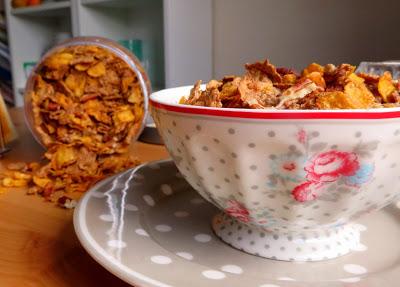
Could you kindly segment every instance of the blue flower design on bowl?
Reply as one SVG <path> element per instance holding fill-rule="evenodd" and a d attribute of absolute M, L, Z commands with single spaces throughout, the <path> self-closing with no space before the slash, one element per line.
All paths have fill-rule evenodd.
<path fill-rule="evenodd" d="M 273 174 L 278 176 L 283 180 L 292 182 L 296 183 L 304 180 L 306 174 L 304 169 L 304 165 L 306 161 L 306 157 L 295 154 L 283 154 L 270 161 L 270 166 Z"/>
<path fill-rule="evenodd" d="M 374 171 L 374 164 L 372 163 L 363 163 L 354 175 L 346 177 L 344 182 L 348 185 L 353 186 L 359 186 L 369 181 L 371 178 Z"/>

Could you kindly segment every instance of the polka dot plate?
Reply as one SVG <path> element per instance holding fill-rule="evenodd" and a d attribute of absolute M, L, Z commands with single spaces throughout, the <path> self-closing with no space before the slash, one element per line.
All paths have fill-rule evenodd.
<path fill-rule="evenodd" d="M 168 160 L 149 163 L 127 171 L 99 183 L 84 196 L 75 211 L 74 218 L 74 226 L 79 239 L 83 246 L 95 260 L 118 277 L 135 286 L 180 287 L 203 287 L 224 286 L 237 287 L 241 286 L 252 287 L 352 286 L 385 287 L 397 286 L 400 279 L 400 209 L 394 204 L 378 212 L 372 213 L 357 222 L 357 228 L 363 232 L 362 242 L 354 252 L 336 259 L 319 262 L 296 263 L 270 260 L 248 254 L 232 248 L 218 239 L 213 233 L 210 225 L 212 217 L 219 212 L 214 206 L 203 199 L 193 190 L 177 170 L 173 162 Z"/>

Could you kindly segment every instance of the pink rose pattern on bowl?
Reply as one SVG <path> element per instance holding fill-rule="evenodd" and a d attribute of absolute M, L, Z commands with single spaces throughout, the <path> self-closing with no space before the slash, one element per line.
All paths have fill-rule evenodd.
<path fill-rule="evenodd" d="M 333 191 L 340 186 L 347 187 L 346 192 L 356 192 L 373 177 L 374 164 L 367 161 L 370 154 L 365 152 L 360 157 L 354 152 L 346 152 L 334 150 L 323 151 L 307 158 L 307 155 L 311 153 L 310 149 L 314 151 L 322 150 L 328 144 L 321 142 L 312 145 L 312 135 L 308 135 L 304 129 L 300 129 L 297 134 L 297 140 L 304 147 L 304 152 L 297 150 L 293 150 L 286 154 L 271 158 L 271 162 L 272 170 L 276 171 L 267 177 L 271 180 L 266 184 L 273 190 L 280 190 L 290 182 L 299 184 L 292 189 L 291 193 L 294 199 L 299 202 L 303 202 L 316 200 L 320 195 L 322 200 L 329 200 L 329 192 Z M 228 208 L 224 209 L 226 213 L 242 222 L 249 223 L 254 222 L 258 224 L 262 224 L 260 220 L 249 218 L 249 211 L 245 208 L 243 204 L 234 200 L 228 200 Z M 356 147 L 355 150 L 359 149 L 363 145 L 361 141 Z M 375 143 L 369 143 L 373 148 Z M 365 156 L 365 162 L 360 162 Z"/>
<path fill-rule="evenodd" d="M 223 211 L 229 215 L 233 217 L 242 222 L 246 223 L 250 221 L 249 212 L 242 204 L 234 200 L 228 200 L 227 205 L 229 206 Z"/>
<path fill-rule="evenodd" d="M 302 168 L 305 172 L 305 181 L 296 186 L 292 191 L 293 197 L 300 202 L 315 200 L 319 194 L 327 192 L 331 183 L 335 183 L 335 186 L 343 184 L 353 188 L 360 188 L 362 184 L 366 183 L 372 176 L 374 167 L 373 163 L 364 163 L 360 166 L 359 157 L 355 152 L 350 152 L 338 151 L 333 149 L 316 154 L 311 158 L 306 159 L 304 166 L 294 158 L 281 163 L 281 174 L 272 174 L 271 178 L 277 177 L 284 178 L 301 178 Z M 298 142 L 303 145 L 305 155 L 310 154 L 310 137 L 304 129 L 300 129 L 297 135 Z M 313 145 L 314 150 L 321 149 L 328 144 L 322 142 Z M 273 182 L 269 186 L 274 187 Z M 302 158 L 303 154 L 298 152 Z M 290 176 L 293 172 L 295 176 Z"/>

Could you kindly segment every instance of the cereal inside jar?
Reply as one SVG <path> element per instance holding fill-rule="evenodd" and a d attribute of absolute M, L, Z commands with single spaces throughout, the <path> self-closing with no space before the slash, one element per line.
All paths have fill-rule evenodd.
<path fill-rule="evenodd" d="M 138 137 L 143 127 L 147 108 L 147 96 L 150 91 L 150 85 L 146 74 L 137 59 L 126 50 L 114 42 L 101 38 L 75 38 L 54 48 L 46 54 L 32 73 L 28 82 L 25 97 L 25 112 L 28 124 L 35 138 L 46 147 L 45 160 L 33 169 L 19 170 L 32 176 L 26 183 L 31 186 L 29 193 L 39 193 L 47 199 L 68 207 L 98 180 L 127 168 L 137 165 L 139 161 L 128 153 L 129 144 Z"/>

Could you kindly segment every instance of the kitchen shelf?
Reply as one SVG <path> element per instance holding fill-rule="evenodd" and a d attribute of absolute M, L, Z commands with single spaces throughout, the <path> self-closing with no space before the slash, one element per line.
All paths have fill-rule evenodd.
<path fill-rule="evenodd" d="M 142 3 L 146 3 L 146 0 L 81 0 L 82 5 L 92 7 L 100 7 L 115 8 L 134 7 Z"/>
<path fill-rule="evenodd" d="M 69 10 L 71 6 L 71 2 L 69 1 L 59 1 L 57 2 L 46 2 L 40 5 L 38 5 L 30 7 L 12 8 L 11 10 L 11 14 L 17 16 L 27 16 L 50 17 L 54 17 L 63 14 Z"/>

